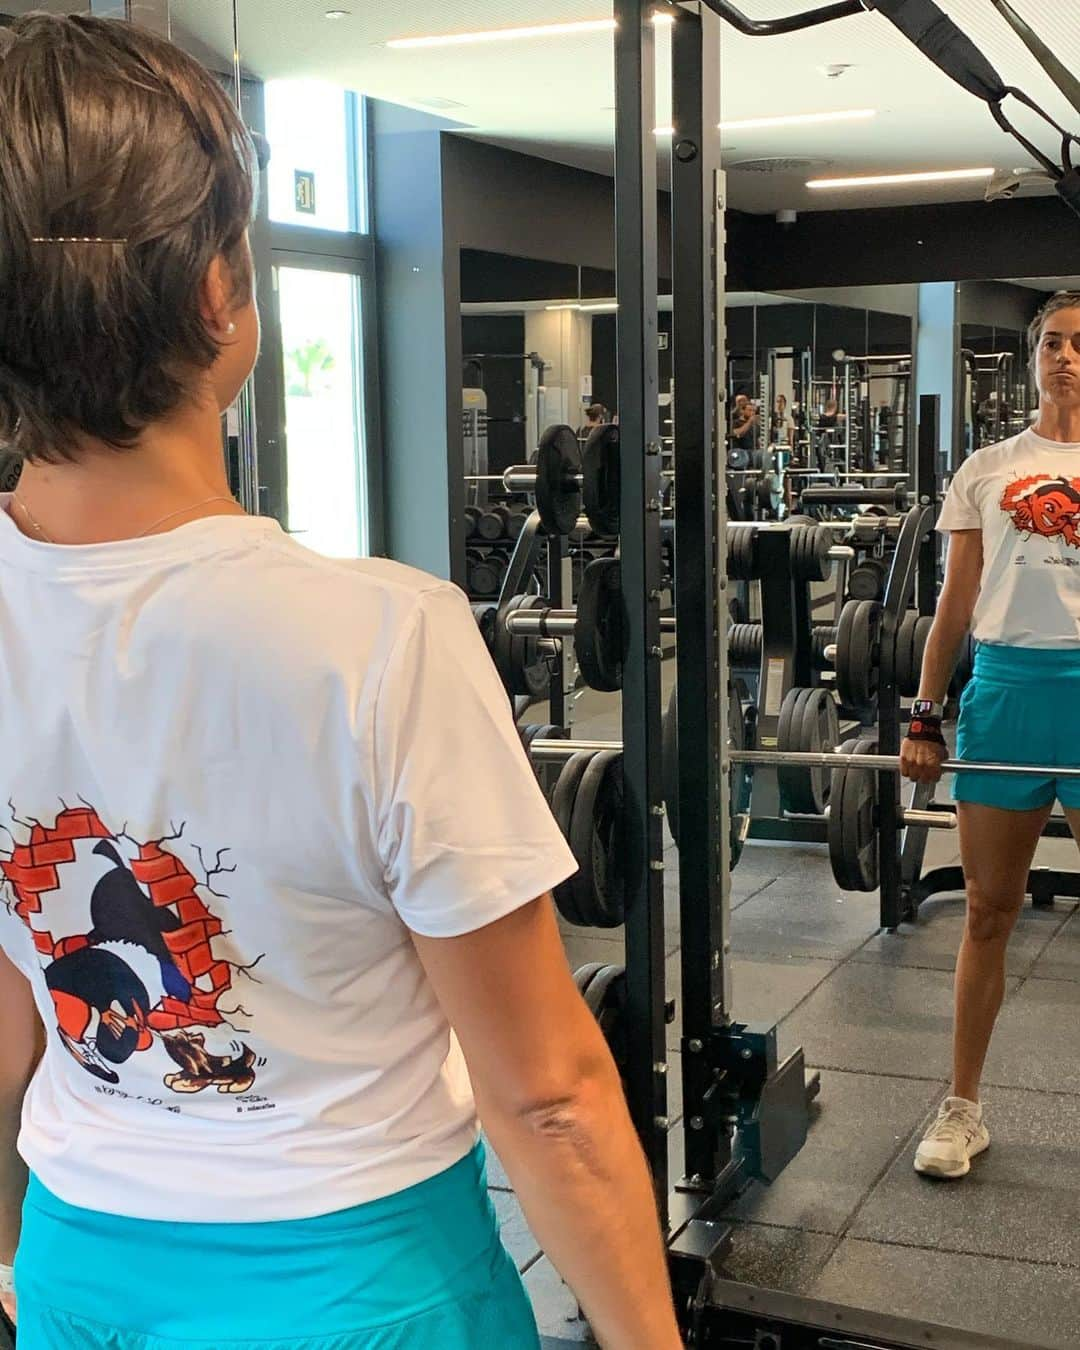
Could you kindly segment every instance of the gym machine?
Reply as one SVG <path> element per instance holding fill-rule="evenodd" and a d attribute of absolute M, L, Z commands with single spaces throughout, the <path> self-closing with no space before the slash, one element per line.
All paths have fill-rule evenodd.
<path fill-rule="evenodd" d="M 724 189 L 719 156 L 718 18 L 751 36 L 791 32 L 877 9 L 949 75 L 988 104 L 999 125 L 1015 135 L 1000 105 L 1011 94 L 1038 110 L 1027 97 L 1002 82 L 985 58 L 932 0 L 840 0 L 776 20 L 750 20 L 729 0 L 702 0 L 671 6 L 674 137 L 672 149 L 674 377 L 680 400 L 675 434 L 677 655 L 679 684 L 694 692 L 677 705 L 680 924 L 681 928 L 686 1175 L 669 1194 L 668 1177 L 664 961 L 662 723 L 660 688 L 661 448 L 657 410 L 657 241 L 655 51 L 654 0 L 615 0 L 617 336 L 623 467 L 621 487 L 621 579 L 624 607 L 622 794 L 626 968 L 621 1042 L 623 1074 L 630 1109 L 652 1169 L 661 1221 L 666 1229 L 677 1304 L 689 1342 L 698 1346 L 729 1344 L 735 1320 L 719 1274 L 733 1234 L 717 1217 L 752 1176 L 772 1179 L 805 1141 L 814 1083 L 807 1083 L 801 1052 L 779 1065 L 775 1028 L 750 1028 L 733 1021 L 729 945 L 730 808 L 726 776 L 752 752 L 728 749 L 728 682 L 722 433 L 721 275 L 724 241 Z M 746 1318 L 749 1344 L 779 1344 L 779 1326 L 789 1329 L 783 1346 L 820 1345 L 824 1325 L 834 1340 L 843 1320 L 831 1321 L 757 1292 Z M 929 1343 L 909 1324 L 868 1314 L 857 1318 L 864 1344 L 880 1348 Z M 1080 172 L 1071 165 L 1069 133 L 1059 167 L 1043 155 L 1060 195 L 1080 215 Z M 902 566 L 921 578 L 917 557 Z"/>

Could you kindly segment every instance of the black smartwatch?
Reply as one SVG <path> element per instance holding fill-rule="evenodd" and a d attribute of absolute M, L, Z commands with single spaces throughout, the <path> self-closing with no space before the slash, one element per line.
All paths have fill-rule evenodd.
<path fill-rule="evenodd" d="M 939 721 L 943 719 L 945 711 L 944 705 L 925 699 L 917 699 L 913 704 L 911 710 L 911 721 Z"/>

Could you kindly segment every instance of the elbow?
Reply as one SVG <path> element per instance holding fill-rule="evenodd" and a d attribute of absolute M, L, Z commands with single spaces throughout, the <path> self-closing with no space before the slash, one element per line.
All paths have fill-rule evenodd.
<path fill-rule="evenodd" d="M 502 1104 L 502 1114 L 528 1133 L 553 1143 L 570 1139 L 579 1140 L 611 1115 L 612 1103 L 622 1099 L 621 1084 L 613 1062 L 599 1057 L 594 1061 L 582 1063 L 570 1071 L 540 1081 L 522 1083 Z"/>

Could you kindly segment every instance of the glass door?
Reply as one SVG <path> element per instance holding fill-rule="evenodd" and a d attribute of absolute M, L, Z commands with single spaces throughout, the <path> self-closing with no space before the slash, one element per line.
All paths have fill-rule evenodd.
<path fill-rule="evenodd" d="M 363 363 L 363 298 L 361 277 L 348 272 L 278 264 L 274 274 L 283 366 L 285 401 L 285 500 L 287 529 L 308 547 L 334 557 L 358 557 L 369 553 L 367 497 L 365 391 Z"/>

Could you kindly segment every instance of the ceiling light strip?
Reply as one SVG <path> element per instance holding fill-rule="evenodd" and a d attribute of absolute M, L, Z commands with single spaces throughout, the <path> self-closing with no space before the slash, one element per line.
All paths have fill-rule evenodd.
<path fill-rule="evenodd" d="M 398 38 L 391 39 L 386 44 L 389 48 L 401 50 L 540 38 L 596 32 L 614 31 L 616 24 L 614 18 L 606 18 L 464 33 Z"/>
<path fill-rule="evenodd" d="M 808 181 L 806 185 L 809 189 L 822 190 L 849 188 L 869 188 L 873 187 L 981 179 L 991 177 L 995 171 L 991 168 L 963 169 L 890 174 L 855 177 L 818 179 Z"/>

